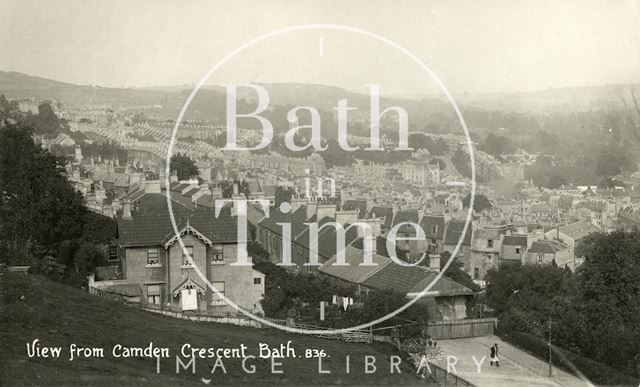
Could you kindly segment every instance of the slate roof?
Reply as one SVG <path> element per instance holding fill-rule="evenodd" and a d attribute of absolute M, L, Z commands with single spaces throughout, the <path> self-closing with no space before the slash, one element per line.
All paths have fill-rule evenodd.
<path fill-rule="evenodd" d="M 177 182 L 171 182 L 169 188 L 172 191 L 176 191 L 178 187 L 183 185 L 183 183 Z"/>
<path fill-rule="evenodd" d="M 554 254 L 558 251 L 565 249 L 567 246 L 558 241 L 554 240 L 542 240 L 538 241 L 534 241 L 528 251 L 530 253 Z"/>
<path fill-rule="evenodd" d="M 391 263 L 384 266 L 363 281 L 362 285 L 369 288 L 380 290 L 393 290 L 405 293 L 417 293 L 423 290 L 434 280 L 437 275 L 434 271 L 422 266 L 418 266 L 408 267 L 399 265 L 392 261 Z M 429 291 L 437 292 L 441 295 L 470 294 L 474 294 L 472 290 L 443 276 L 438 280 Z"/>
<path fill-rule="evenodd" d="M 544 203 L 540 203 L 538 204 L 532 204 L 530 207 L 530 212 L 549 212 L 551 211 L 551 207 L 548 204 Z"/>
<path fill-rule="evenodd" d="M 389 259 L 373 253 L 373 262 L 377 265 L 373 266 L 362 266 L 364 253 L 363 250 L 350 246 L 345 249 L 345 262 L 348 266 L 338 266 L 334 265 L 338 257 L 334 256 L 317 269 L 322 273 L 357 284 L 361 283 L 372 274 L 379 270 L 384 266 L 393 262 Z"/>
<path fill-rule="evenodd" d="M 600 231 L 600 229 L 587 220 L 583 220 L 564 226 L 560 227 L 560 232 L 561 232 L 570 237 L 575 241 L 582 239 L 591 233 Z"/>
<path fill-rule="evenodd" d="M 503 245 L 520 246 L 527 246 L 527 236 L 525 235 L 505 235 L 502 243 Z"/>
<path fill-rule="evenodd" d="M 195 194 L 200 191 L 200 188 L 196 187 L 193 187 L 193 188 L 184 193 L 183 192 L 183 196 L 187 197 L 188 198 L 192 198 L 194 194 Z"/>
<path fill-rule="evenodd" d="M 464 229 L 465 221 L 461 220 L 453 220 L 448 223 L 446 230 L 444 244 L 451 245 L 456 245 L 460 239 L 462 235 Z M 471 244 L 472 229 L 472 225 L 470 222 L 466 233 L 462 242 L 462 245 L 467 245 L 467 246 Z"/>
<path fill-rule="evenodd" d="M 378 236 L 376 239 L 376 252 L 377 254 L 385 257 L 389 257 L 388 251 L 386 246 L 387 238 L 386 238 L 382 236 Z M 363 249 L 364 239 L 365 238 L 358 238 L 350 245 L 352 246 L 359 249 Z"/>
<path fill-rule="evenodd" d="M 343 209 L 348 210 L 353 210 L 355 209 L 359 210 L 358 217 L 359 218 L 363 218 L 367 215 L 366 212 L 367 204 L 366 200 L 356 199 L 351 199 L 344 202 Z"/>
<path fill-rule="evenodd" d="M 212 195 L 208 194 L 203 194 L 205 195 L 200 196 L 195 202 L 198 207 L 214 208 L 215 206 L 215 199 Z"/>
<path fill-rule="evenodd" d="M 118 219 L 118 245 L 123 246 L 156 246 L 175 234 L 166 205 L 166 200 L 163 194 L 146 194 L 140 201 L 138 210 L 132 212 L 132 220 Z M 214 217 L 213 209 L 205 208 L 192 209 L 176 204 L 172 206 L 174 215 L 179 230 L 183 229 L 187 223 L 215 243 L 220 242 L 228 243 L 237 241 L 237 229 L 236 218 L 232 217 L 228 207 L 221 210 L 218 218 Z M 165 201 L 162 205 L 158 202 L 158 198 Z"/>
<path fill-rule="evenodd" d="M 329 259 L 335 255 L 337 251 L 337 232 L 335 227 L 327 226 L 320 230 L 318 237 L 318 255 L 326 260 Z M 358 237 L 358 231 L 356 227 L 348 228 L 350 224 L 344 224 L 345 231 L 345 247 L 351 245 Z M 308 250 L 310 250 L 310 236 L 309 236 L 308 228 L 298 236 L 300 237 L 294 239 L 294 242 L 302 246 Z M 332 222 L 336 221 L 332 218 L 325 217 L 318 222 L 319 227 L 328 222 Z"/>
<path fill-rule="evenodd" d="M 278 188 L 274 185 L 266 185 L 262 187 L 265 194 L 265 197 L 275 197 L 276 188 Z"/>
<path fill-rule="evenodd" d="M 421 221 L 420 224 L 425 234 L 427 239 L 443 239 L 445 228 L 445 220 L 443 216 L 439 216 L 425 215 Z M 435 225 L 435 230 L 433 229 Z"/>
<path fill-rule="evenodd" d="M 176 192 L 180 192 L 185 188 L 189 187 L 190 184 L 186 183 L 183 183 L 175 182 L 170 185 L 170 190 Z"/>
<path fill-rule="evenodd" d="M 419 221 L 419 214 L 417 210 L 408 210 L 404 211 L 399 211 L 396 215 L 393 220 L 393 227 L 400 223 L 409 222 L 413 223 L 417 225 Z M 415 234 L 415 228 L 409 225 L 405 225 L 400 227 L 399 231 L 401 232 Z"/>
<path fill-rule="evenodd" d="M 458 295 L 473 294 L 473 290 L 443 275 L 440 279 L 435 282 L 432 287 L 428 290 L 429 292 L 434 291 L 438 292 L 438 295 Z M 438 274 L 432 270 L 430 275 L 422 281 L 409 290 L 408 293 L 419 293 L 426 289 L 435 279 Z"/>
<path fill-rule="evenodd" d="M 257 180 L 251 179 L 253 180 L 247 180 L 248 185 L 249 187 L 249 191 L 254 194 L 259 192 L 263 192 L 260 184 Z"/>
<path fill-rule="evenodd" d="M 501 234 L 505 232 L 505 230 L 503 229 L 487 228 L 477 228 L 473 234 L 473 239 L 490 239 L 497 240 L 499 239 Z"/>
<path fill-rule="evenodd" d="M 384 226 L 388 228 L 390 227 L 393 219 L 393 211 L 392 207 L 384 206 L 374 206 L 369 213 L 369 217 L 373 217 L 380 218 L 385 218 Z"/>
<path fill-rule="evenodd" d="M 160 212 L 168 213 L 167 197 L 162 193 L 148 193 L 137 191 L 133 195 L 129 195 L 129 199 L 131 200 L 132 206 L 137 211 L 146 211 L 144 212 L 152 211 L 162 213 Z M 190 202 L 185 203 L 181 201 L 176 200 L 180 195 L 171 194 L 172 208 L 179 207 L 194 209 Z"/>
<path fill-rule="evenodd" d="M 272 207 L 269 212 L 269 217 L 266 217 L 259 222 L 258 225 L 280 236 L 282 232 L 282 227 L 277 223 L 287 223 L 291 224 L 292 237 L 294 237 L 301 233 L 307 226 L 303 224 L 306 222 L 306 206 L 301 206 L 291 213 L 284 213 L 280 211 L 279 207 Z"/>

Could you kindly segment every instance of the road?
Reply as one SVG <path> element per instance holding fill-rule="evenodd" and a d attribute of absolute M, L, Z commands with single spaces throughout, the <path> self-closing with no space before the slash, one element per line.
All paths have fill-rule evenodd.
<path fill-rule="evenodd" d="M 495 336 L 481 337 L 439 341 L 438 345 L 444 352 L 445 359 L 440 365 L 446 368 L 446 356 L 455 356 L 449 360 L 451 365 L 457 359 L 455 366 L 458 375 L 472 383 L 479 386 L 591 386 L 590 383 L 564 371 L 554 367 L 552 379 L 548 377 L 548 364 L 541 360 L 501 340 Z M 500 368 L 489 365 L 489 349 L 496 342 L 499 347 Z M 480 373 L 476 363 L 480 363 Z M 482 357 L 486 356 L 483 362 Z"/>

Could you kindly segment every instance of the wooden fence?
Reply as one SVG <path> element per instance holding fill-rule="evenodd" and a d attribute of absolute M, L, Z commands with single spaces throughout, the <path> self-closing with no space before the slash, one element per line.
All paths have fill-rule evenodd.
<path fill-rule="evenodd" d="M 122 302 L 126 302 L 125 297 L 122 295 L 117 293 L 105 291 L 101 289 L 95 288 L 90 288 L 89 291 L 91 294 L 95 295 L 100 298 L 110 300 Z"/>
<path fill-rule="evenodd" d="M 255 322 L 239 312 L 216 312 L 210 311 L 184 312 L 176 306 L 169 308 L 143 302 L 139 299 L 135 302 L 120 294 L 109 292 L 95 288 L 90 288 L 89 292 L 101 298 L 116 301 L 124 302 L 131 306 L 137 306 L 146 310 L 188 320 L 227 323 L 239 325 L 260 327 L 264 325 Z M 435 340 L 485 336 L 493 334 L 497 322 L 497 318 L 485 318 L 483 319 L 474 319 L 439 321 L 432 321 L 427 323 L 427 334 Z M 393 333 L 394 328 L 402 328 L 404 324 L 392 326 L 373 328 L 336 334 L 315 335 L 324 338 L 341 340 L 347 342 L 357 342 L 370 343 L 374 341 L 381 341 L 394 342 L 394 338 L 401 339 L 402 333 Z M 331 328 L 301 323 L 295 323 L 293 327 L 304 330 L 327 330 Z M 280 325 L 288 325 L 285 320 L 266 319 Z"/>
<path fill-rule="evenodd" d="M 434 339 L 451 339 L 492 335 L 497 324 L 497 318 L 486 318 L 482 319 L 470 319 L 460 320 L 438 321 L 427 322 L 427 333 Z"/>

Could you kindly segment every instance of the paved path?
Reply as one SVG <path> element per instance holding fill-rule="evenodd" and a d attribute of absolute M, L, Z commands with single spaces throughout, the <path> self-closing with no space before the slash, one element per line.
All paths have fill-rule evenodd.
<path fill-rule="evenodd" d="M 472 383 L 480 386 L 590 386 L 590 384 L 564 371 L 554 367 L 552 379 L 548 377 L 548 364 L 541 360 L 501 340 L 495 336 L 438 341 L 438 345 L 444 352 L 445 359 L 440 365 L 446 368 L 446 356 L 454 356 L 457 360 L 455 367 L 458 375 Z M 494 343 L 498 343 L 499 348 L 500 368 L 489 366 L 489 349 Z M 476 362 L 481 364 L 479 374 Z M 456 359 L 450 359 L 451 365 Z M 475 356 L 475 363 L 472 356 Z M 483 356 L 487 357 L 482 361 Z"/>

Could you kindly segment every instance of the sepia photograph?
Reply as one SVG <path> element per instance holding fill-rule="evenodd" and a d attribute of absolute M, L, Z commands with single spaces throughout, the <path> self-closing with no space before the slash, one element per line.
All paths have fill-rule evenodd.
<path fill-rule="evenodd" d="M 640 190 L 640 84 L 640 0 L 424 0 L 270 0 L 157 0 L 0 0 L 0 386 L 476 386 L 481 387 L 640 386 Z"/>

